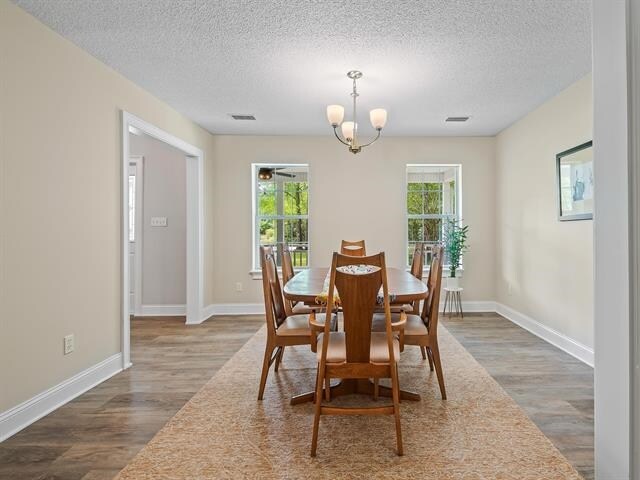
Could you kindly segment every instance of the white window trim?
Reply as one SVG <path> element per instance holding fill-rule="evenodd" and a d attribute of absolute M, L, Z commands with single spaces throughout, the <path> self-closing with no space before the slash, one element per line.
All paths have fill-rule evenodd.
<path fill-rule="evenodd" d="M 404 193 L 404 213 L 405 217 L 404 228 L 404 257 L 406 262 L 407 256 L 406 252 L 409 241 L 408 236 L 408 221 L 410 216 L 407 211 L 408 186 L 408 170 L 412 167 L 457 167 L 458 171 L 458 175 L 456 189 L 456 216 L 459 223 L 462 219 L 462 164 L 460 163 L 421 163 L 417 164 L 405 164 L 405 170 Z M 450 265 L 443 265 L 443 277 L 450 275 Z M 464 266 L 462 262 L 460 266 L 456 271 L 456 278 L 459 272 L 464 273 Z M 429 266 L 423 267 L 423 273 L 429 273 Z M 408 272 L 412 266 L 406 265 Z"/>
<path fill-rule="evenodd" d="M 255 280 L 262 280 L 262 271 L 257 267 L 258 253 L 258 247 L 260 243 L 259 232 L 256 226 L 257 204 L 257 191 L 258 183 L 257 170 L 262 167 L 276 168 L 285 167 L 306 167 L 307 171 L 308 196 L 307 200 L 308 204 L 308 212 L 306 217 L 308 221 L 307 228 L 308 241 L 307 264 L 311 266 L 311 223 L 310 219 L 311 205 L 311 169 L 309 164 L 303 163 L 251 163 L 251 170 L 252 192 L 252 214 L 251 218 L 252 226 L 252 251 L 251 268 L 248 274 Z M 294 271 L 299 271 L 309 267 L 296 267 Z M 294 218 L 297 216 L 287 216 L 287 218 Z M 281 268 L 278 268 L 278 272 L 281 273 Z"/>

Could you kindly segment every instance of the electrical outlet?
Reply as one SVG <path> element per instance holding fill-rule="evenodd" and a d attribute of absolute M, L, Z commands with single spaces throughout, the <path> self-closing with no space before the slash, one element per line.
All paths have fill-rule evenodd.
<path fill-rule="evenodd" d="M 241 282 L 237 282 L 236 285 L 236 291 L 238 292 L 242 292 L 243 290 L 243 286 Z"/>
<path fill-rule="evenodd" d="M 166 227 L 168 223 L 167 222 L 167 217 L 151 217 L 151 223 L 150 221 L 151 226 L 156 227 Z"/>
<path fill-rule="evenodd" d="M 64 355 L 68 355 L 74 351 L 74 336 L 75 335 L 71 334 L 64 337 Z"/>

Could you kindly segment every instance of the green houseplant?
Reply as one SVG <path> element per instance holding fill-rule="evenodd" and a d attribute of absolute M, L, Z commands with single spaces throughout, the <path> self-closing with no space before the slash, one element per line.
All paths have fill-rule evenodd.
<path fill-rule="evenodd" d="M 444 231 L 444 249 L 449 261 L 450 273 L 450 278 L 456 278 L 456 272 L 459 268 L 461 264 L 462 254 L 468 250 L 467 239 L 469 225 L 461 226 L 459 220 L 455 219 L 450 219 L 446 221 Z M 449 286 L 457 286 L 457 279 L 449 282 Z"/>

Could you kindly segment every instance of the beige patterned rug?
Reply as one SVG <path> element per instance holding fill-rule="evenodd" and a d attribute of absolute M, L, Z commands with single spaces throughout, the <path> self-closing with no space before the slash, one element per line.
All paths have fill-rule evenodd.
<path fill-rule="evenodd" d="M 265 339 L 265 328 L 260 330 L 169 422 L 116 478 L 123 479 L 311 479 L 512 479 L 516 480 L 577 479 L 582 478 L 517 405 L 459 343 L 441 326 L 440 341 L 449 400 L 441 401 L 435 374 L 430 372 L 417 347 L 407 347 L 401 358 L 400 380 L 402 388 L 420 392 L 421 402 L 401 402 L 401 413 L 405 456 L 395 455 L 395 433 L 392 417 L 321 417 L 317 458 L 309 457 L 313 414 L 312 404 L 289 406 L 290 396 L 313 389 L 315 377 L 315 357 L 304 347 L 288 348 L 279 373 L 270 372 L 263 402 L 256 401 Z M 373 401 L 365 396 L 340 401 L 367 403 Z"/>

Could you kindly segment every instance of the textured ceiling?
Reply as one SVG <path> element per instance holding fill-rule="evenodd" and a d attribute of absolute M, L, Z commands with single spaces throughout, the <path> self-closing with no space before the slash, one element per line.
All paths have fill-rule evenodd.
<path fill-rule="evenodd" d="M 361 113 L 376 107 L 388 108 L 389 118 L 386 135 L 493 135 L 590 71 L 590 0 L 432 0 L 428 1 L 370 0 L 335 1 L 307 0 L 256 1 L 150 0 L 16 0 L 17 4 L 64 36 L 213 133 L 254 134 L 330 134 L 325 117 L 325 106 L 334 102 L 348 106 L 351 84 L 344 74 L 355 67 L 365 73 L 359 84 Z M 445 116 L 471 115 L 467 124 L 444 124 Z M 255 122 L 231 120 L 229 113 L 255 114 Z M 362 115 L 360 133 L 369 132 L 368 116 Z"/>

